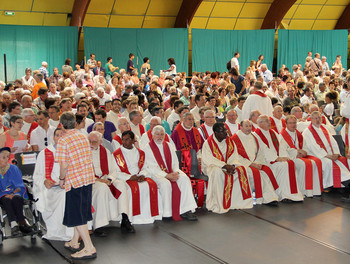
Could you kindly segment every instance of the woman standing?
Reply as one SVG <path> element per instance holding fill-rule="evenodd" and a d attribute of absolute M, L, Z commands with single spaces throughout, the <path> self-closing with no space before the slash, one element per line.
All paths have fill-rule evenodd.
<path fill-rule="evenodd" d="M 73 70 L 71 66 L 70 67 L 71 61 L 72 60 L 68 58 L 65 60 L 65 64 L 62 67 L 62 76 L 66 71 L 69 75 L 67 76 L 70 76 L 73 72 Z"/>
<path fill-rule="evenodd" d="M 108 57 L 107 59 L 107 63 L 105 65 L 106 72 L 106 76 L 107 82 L 113 77 L 113 73 L 120 68 L 118 67 L 114 67 L 112 64 L 112 57 Z"/>
<path fill-rule="evenodd" d="M 142 65 L 140 70 L 141 74 L 143 74 L 147 75 L 148 70 L 150 69 L 149 59 L 150 58 L 146 57 L 143 59 L 144 63 Z"/>
<path fill-rule="evenodd" d="M 255 66 L 256 70 L 255 68 L 256 71 L 256 74 L 259 75 L 261 65 L 264 58 L 264 57 L 263 55 L 259 55 L 258 59 L 256 63 L 256 68 Z"/>

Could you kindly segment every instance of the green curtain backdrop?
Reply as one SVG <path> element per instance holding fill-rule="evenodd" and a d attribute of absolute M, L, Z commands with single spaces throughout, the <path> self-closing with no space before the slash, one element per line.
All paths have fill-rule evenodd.
<path fill-rule="evenodd" d="M 0 25 L 0 57 L 0 80 L 4 80 L 3 55 L 5 52 L 7 61 L 7 73 L 8 81 L 12 81 L 25 75 L 25 68 L 29 67 L 33 70 L 40 69 L 42 60 L 48 62 L 48 70 L 51 75 L 54 67 L 58 67 L 61 73 L 62 66 L 67 58 L 71 59 L 73 65 L 77 59 L 78 37 L 78 27 L 59 27 L 37 26 Z"/>
<path fill-rule="evenodd" d="M 122 68 L 126 68 L 129 53 L 135 54 L 134 64 L 139 70 L 143 62 L 143 57 L 149 57 L 151 68 L 154 69 L 155 74 L 158 75 L 160 70 L 169 69 L 167 58 L 174 57 L 178 71 L 188 72 L 188 29 L 130 29 L 108 28 L 104 28 L 84 27 L 84 47 L 86 60 L 92 52 L 96 54 L 96 59 L 101 60 L 103 66 L 105 65 L 107 57 L 113 57 L 113 65 Z"/>
<path fill-rule="evenodd" d="M 305 60 L 310 50 L 313 54 L 320 53 L 321 57 L 326 55 L 328 64 L 331 67 L 335 60 L 337 55 L 341 55 L 342 59 L 342 64 L 346 69 L 347 63 L 348 35 L 348 30 L 278 30 L 278 43 L 277 64 L 278 70 L 284 63 L 292 72 L 292 66 L 295 64 L 305 65 Z"/>
<path fill-rule="evenodd" d="M 266 63 L 269 69 L 272 69 L 274 50 L 275 34 L 274 30 L 218 30 L 192 29 L 192 67 L 193 71 L 198 71 L 203 72 L 208 70 L 211 71 L 227 71 L 226 64 L 233 56 L 235 52 L 240 52 L 239 62 L 241 75 L 245 73 L 246 69 L 249 65 L 251 60 L 258 60 L 259 55 L 264 55 L 263 63 Z"/>

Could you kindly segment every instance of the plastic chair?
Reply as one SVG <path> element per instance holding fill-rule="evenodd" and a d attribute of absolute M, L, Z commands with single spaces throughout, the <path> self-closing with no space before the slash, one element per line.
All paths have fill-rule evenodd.
<path fill-rule="evenodd" d="M 343 140 L 341 135 L 333 135 L 334 138 L 337 142 L 339 149 L 341 155 L 344 156 L 346 155 L 345 150 L 345 144 Z"/>

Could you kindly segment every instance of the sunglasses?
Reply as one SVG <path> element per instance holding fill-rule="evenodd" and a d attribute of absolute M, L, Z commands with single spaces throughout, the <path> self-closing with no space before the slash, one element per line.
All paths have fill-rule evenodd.
<path fill-rule="evenodd" d="M 44 138 L 45 144 L 45 146 L 49 146 L 48 145 L 47 139 L 48 141 L 47 137 Z"/>

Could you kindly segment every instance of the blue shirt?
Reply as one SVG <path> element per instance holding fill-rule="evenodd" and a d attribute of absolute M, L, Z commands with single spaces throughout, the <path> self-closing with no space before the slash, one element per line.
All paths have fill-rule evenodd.
<path fill-rule="evenodd" d="M 163 119 L 161 125 L 165 130 L 165 132 L 169 135 L 171 135 L 171 131 L 170 126 L 168 122 L 164 120 Z M 149 122 L 146 126 L 146 130 L 147 132 L 150 128 L 150 124 Z"/>
<path fill-rule="evenodd" d="M 10 164 L 10 167 L 7 172 L 3 175 L 0 174 L 0 197 L 7 195 L 12 194 L 15 189 L 20 188 L 20 192 L 19 192 L 14 195 L 19 195 L 26 199 L 28 199 L 28 198 L 25 186 L 22 179 L 22 174 L 18 167 L 14 165 Z"/>
<path fill-rule="evenodd" d="M 235 79 L 232 77 L 231 78 L 231 83 L 233 83 L 234 84 L 236 88 L 235 93 L 238 94 L 239 94 L 243 87 L 243 86 L 242 82 L 244 81 L 244 77 L 241 75 L 239 75 L 237 80 L 233 80 Z M 246 94 L 247 92 L 246 90 L 242 92 L 242 95 Z"/>
<path fill-rule="evenodd" d="M 116 129 L 115 125 L 111 122 L 109 121 L 105 121 L 104 126 L 105 129 L 104 136 L 105 139 L 111 142 L 113 138 L 112 137 L 112 133 L 116 131 Z M 96 123 L 92 123 L 87 129 L 87 132 L 90 133 L 92 131 L 93 125 Z"/>

